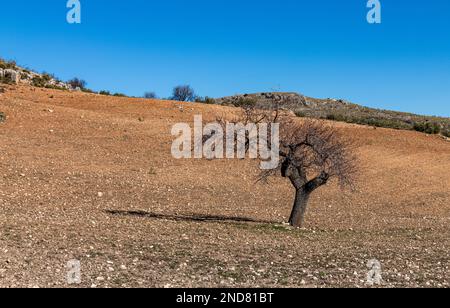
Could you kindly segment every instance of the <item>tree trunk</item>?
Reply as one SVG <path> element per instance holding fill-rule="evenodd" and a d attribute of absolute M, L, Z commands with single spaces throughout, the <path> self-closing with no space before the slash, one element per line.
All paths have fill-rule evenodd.
<path fill-rule="evenodd" d="M 295 200 L 293 208 L 289 222 L 291 226 L 298 228 L 302 228 L 306 212 L 310 194 L 309 192 L 302 188 L 303 189 L 297 189 L 296 192 Z"/>

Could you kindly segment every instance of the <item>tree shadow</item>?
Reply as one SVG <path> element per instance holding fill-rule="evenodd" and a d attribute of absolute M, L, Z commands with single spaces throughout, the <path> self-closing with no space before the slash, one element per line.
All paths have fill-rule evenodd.
<path fill-rule="evenodd" d="M 224 216 L 204 215 L 197 214 L 189 215 L 167 214 L 161 214 L 143 211 L 133 211 L 111 210 L 106 210 L 106 214 L 117 216 L 122 216 L 137 217 L 154 219 L 163 220 L 168 220 L 180 222 L 180 221 L 195 222 L 208 222 L 231 223 L 243 223 L 266 224 L 275 224 L 278 222 L 274 222 L 265 220 L 261 220 L 243 217 L 232 217 Z"/>

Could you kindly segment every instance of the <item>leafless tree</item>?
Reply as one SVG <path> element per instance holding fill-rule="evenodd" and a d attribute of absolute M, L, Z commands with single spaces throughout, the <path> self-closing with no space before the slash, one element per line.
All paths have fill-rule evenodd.
<path fill-rule="evenodd" d="M 269 177 L 280 175 L 290 181 L 296 191 L 293 209 L 289 220 L 290 226 L 302 228 L 308 204 L 312 193 L 335 178 L 339 182 L 342 188 L 351 187 L 357 170 L 356 158 L 353 153 L 353 145 L 351 141 L 339 132 L 336 128 L 321 121 L 309 119 L 301 119 L 293 118 L 279 110 L 277 106 L 268 110 L 258 110 L 250 104 L 244 104 L 239 115 L 229 123 L 280 123 L 280 161 L 277 168 L 261 172 L 257 181 L 266 181 Z M 219 123 L 225 123 L 224 118 L 219 118 Z M 267 145 L 272 143 L 267 139 Z M 248 143 L 245 147 L 248 151 Z M 269 133 L 268 139 L 272 138 Z"/>
<path fill-rule="evenodd" d="M 302 227 L 310 197 L 313 192 L 333 179 L 337 179 L 342 188 L 352 186 L 353 181 L 356 170 L 356 159 L 352 152 L 353 147 L 350 141 L 341 134 L 336 128 L 315 120 L 304 120 L 301 122 L 289 122 L 288 125 L 281 127 L 280 138 L 280 163 L 277 171 L 283 177 L 289 179 L 296 192 L 293 209 L 289 221 L 290 224 L 295 227 Z M 260 179 L 263 179 L 273 174 L 274 170 L 262 173 Z"/>
<path fill-rule="evenodd" d="M 173 89 L 173 94 L 171 99 L 173 100 L 185 102 L 189 102 L 194 101 L 196 97 L 195 92 L 189 85 L 181 85 L 183 86 L 178 86 Z"/>

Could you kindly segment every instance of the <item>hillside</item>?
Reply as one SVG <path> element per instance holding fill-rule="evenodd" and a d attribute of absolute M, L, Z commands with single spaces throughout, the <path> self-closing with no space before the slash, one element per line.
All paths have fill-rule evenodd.
<path fill-rule="evenodd" d="M 309 97 L 296 93 L 268 92 L 270 93 L 244 94 L 214 99 L 207 97 L 197 97 L 198 101 L 202 103 L 239 107 L 243 104 L 254 104 L 261 108 L 272 108 L 276 105 L 283 109 L 287 110 L 300 117 L 304 117 L 329 120 L 378 127 L 417 131 L 429 134 L 438 134 L 450 139 L 450 118 L 416 115 L 415 114 L 369 108 L 339 99 L 320 99 Z M 0 58 L 0 84 L 23 84 L 43 88 L 93 93 L 95 92 L 85 87 L 84 82 L 76 78 L 67 82 L 63 82 L 53 75 L 46 73 L 38 73 L 20 66 L 13 61 L 7 61 Z M 119 93 L 112 94 L 108 91 L 102 90 L 98 94 L 123 97 L 127 95 Z"/>
<path fill-rule="evenodd" d="M 295 93 L 258 93 L 256 94 L 250 94 L 238 95 L 216 99 L 215 102 L 221 105 L 238 106 L 243 103 L 253 103 L 262 108 L 273 106 L 275 104 L 283 108 L 294 112 L 297 116 L 331 120 L 380 127 L 408 130 L 414 130 L 431 134 L 441 134 L 450 138 L 450 118 L 425 116 L 386 110 L 373 109 L 338 99 L 319 99 L 305 96 Z"/>
<path fill-rule="evenodd" d="M 292 204 L 293 190 L 284 179 L 274 179 L 268 184 L 255 184 L 255 164 L 247 160 L 174 160 L 170 151 L 173 138 L 170 133 L 172 125 L 179 122 L 191 123 L 195 114 L 202 114 L 206 122 L 235 109 L 222 106 L 115 97 L 34 87 L 22 84 L 5 86 L 5 93 L 0 93 L 0 109 L 7 117 L 0 126 L 0 287 L 51 287 L 66 286 L 66 263 L 73 258 L 82 261 L 82 286 L 89 287 L 299 287 L 303 286 L 324 287 L 361 287 L 365 285 L 368 259 L 377 259 L 382 263 L 384 286 L 450 287 L 450 281 L 450 143 L 440 137 L 414 132 L 330 122 L 358 144 L 357 155 L 362 169 L 355 192 L 343 192 L 334 184 L 320 189 L 312 198 L 304 230 L 295 230 L 285 226 Z M 315 109 L 302 106 L 304 112 Z"/>
<path fill-rule="evenodd" d="M 45 88 L 65 90 L 77 90 L 70 85 L 47 73 L 38 73 L 26 68 L 17 65 L 15 61 L 7 61 L 0 58 L 0 84 L 22 84 Z"/>

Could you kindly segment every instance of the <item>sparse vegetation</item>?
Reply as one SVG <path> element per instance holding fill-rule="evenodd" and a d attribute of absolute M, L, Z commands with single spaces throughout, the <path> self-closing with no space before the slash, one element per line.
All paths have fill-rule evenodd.
<path fill-rule="evenodd" d="M 206 97 L 202 97 L 198 96 L 197 98 L 196 96 L 195 102 L 205 104 L 216 104 L 215 100 L 214 99 L 207 96 Z"/>
<path fill-rule="evenodd" d="M 241 98 L 236 102 L 234 104 L 235 106 L 241 108 L 252 108 L 252 106 L 256 106 L 257 103 L 255 99 L 249 98 L 243 97 L 245 98 Z"/>
<path fill-rule="evenodd" d="M 329 113 L 325 119 L 329 120 L 369 126 L 405 130 L 413 130 L 424 133 L 429 134 L 441 134 L 445 136 L 449 132 L 450 128 L 450 121 L 445 121 L 445 120 L 440 123 L 436 121 L 424 120 L 420 120 L 417 122 L 411 119 L 408 121 L 403 121 L 399 119 L 393 118 L 390 119 L 386 118 L 381 118 L 369 117 L 353 115 L 346 115 L 342 113 Z M 422 118 L 427 118 L 425 117 L 416 116 Z M 445 127 L 446 124 L 449 127 Z"/>
<path fill-rule="evenodd" d="M 64 91 L 68 91 L 68 89 L 66 88 L 55 85 L 46 85 L 45 88 L 50 89 Z"/>
<path fill-rule="evenodd" d="M 106 96 L 124 97 L 127 97 L 127 95 L 120 93 L 116 93 L 112 94 L 111 92 L 106 90 L 101 90 L 103 91 L 98 92 L 98 94 Z M 93 91 L 88 89 L 84 89 L 81 91 L 89 93 L 93 93 Z"/>
<path fill-rule="evenodd" d="M 343 122 L 354 124 L 364 125 L 376 127 L 381 127 L 395 129 L 402 129 L 407 130 L 411 128 L 406 123 L 393 119 L 378 118 L 353 115 L 346 115 L 342 113 L 330 113 L 326 116 L 321 119 L 327 119 L 327 120 Z"/>
<path fill-rule="evenodd" d="M 2 112 L 0 112 L 0 123 L 5 121 L 6 119 L 6 115 Z"/>
<path fill-rule="evenodd" d="M 87 88 L 84 88 L 80 90 L 82 91 L 82 92 L 91 94 L 95 94 L 96 93 L 92 90 Z"/>
<path fill-rule="evenodd" d="M 17 67 L 17 65 L 15 61 L 7 61 L 3 59 L 0 58 L 0 68 L 3 69 L 16 69 Z"/>
<path fill-rule="evenodd" d="M 306 117 L 305 113 L 300 111 L 297 111 L 293 113 L 298 117 Z"/>
<path fill-rule="evenodd" d="M 33 77 L 31 82 L 32 86 L 39 87 L 43 88 L 48 86 L 48 84 L 52 78 L 53 77 L 48 74 L 43 73 L 45 74 L 42 75 Z"/>
<path fill-rule="evenodd" d="M 428 134 L 437 134 L 441 133 L 441 126 L 439 123 L 431 122 L 420 122 L 418 123 L 414 123 L 414 130 Z"/>

